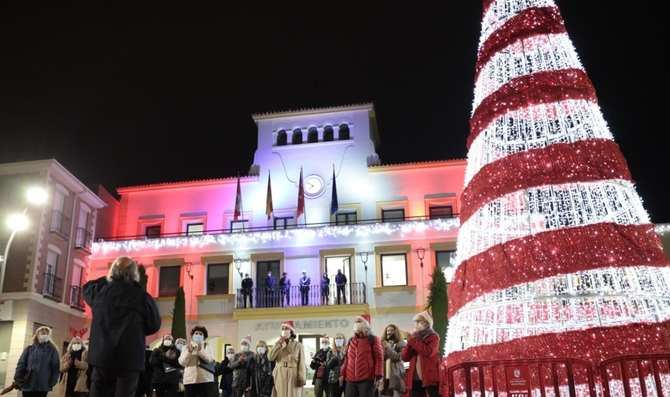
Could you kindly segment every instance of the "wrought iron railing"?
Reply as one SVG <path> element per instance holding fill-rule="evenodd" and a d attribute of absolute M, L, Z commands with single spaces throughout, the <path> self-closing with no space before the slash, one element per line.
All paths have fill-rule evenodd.
<path fill-rule="evenodd" d="M 75 243 L 74 247 L 78 249 L 90 250 L 92 245 L 92 241 L 93 241 L 91 233 L 85 228 L 78 227 L 76 230 L 75 239 Z"/>
<path fill-rule="evenodd" d="M 69 217 L 65 215 L 62 211 L 58 210 L 53 210 L 51 216 L 50 231 L 60 234 L 66 237 L 68 237 L 70 233 L 70 227 L 71 225 Z"/>
<path fill-rule="evenodd" d="M 334 284 L 330 284 L 326 286 L 316 285 L 312 285 L 306 288 L 294 285 L 289 288 L 282 289 L 278 287 L 272 288 L 262 288 L 238 289 L 236 297 L 236 309 L 253 308 L 290 307 L 335 305 L 348 304 L 363 304 L 367 303 L 366 296 L 366 287 L 365 283 L 349 283 L 339 288 Z"/>
<path fill-rule="evenodd" d="M 84 310 L 84 303 L 82 295 L 82 287 L 80 286 L 71 286 L 70 291 L 70 297 L 69 302 L 71 307 L 81 310 Z"/>
<path fill-rule="evenodd" d="M 44 273 L 43 276 L 42 295 L 51 299 L 60 300 L 62 296 L 62 279 L 51 273 Z"/>

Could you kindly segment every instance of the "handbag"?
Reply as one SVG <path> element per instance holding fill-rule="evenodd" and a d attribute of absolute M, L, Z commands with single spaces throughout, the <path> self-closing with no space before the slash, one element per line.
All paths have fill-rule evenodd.
<path fill-rule="evenodd" d="M 198 362 L 198 367 L 203 369 L 212 374 L 215 375 L 215 363 L 214 361 L 207 363 L 208 362 L 204 362 L 199 359 Z"/>

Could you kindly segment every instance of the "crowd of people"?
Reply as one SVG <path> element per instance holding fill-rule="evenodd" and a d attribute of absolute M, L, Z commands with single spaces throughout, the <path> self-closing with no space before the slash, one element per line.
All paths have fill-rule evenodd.
<path fill-rule="evenodd" d="M 137 264 L 131 259 L 123 257 L 114 262 L 107 277 L 89 282 L 84 287 L 85 298 L 93 312 L 90 347 L 80 337 L 74 337 L 61 358 L 48 327 L 38 327 L 30 345 L 26 347 L 18 362 L 13 385 L 27 397 L 45 397 L 52 389 L 57 397 L 130 397 L 220 397 L 301 397 L 307 380 L 307 366 L 313 370 L 314 393 L 316 397 L 421 396 L 438 397 L 440 351 L 440 338 L 432 328 L 432 317 L 427 311 L 414 316 L 414 329 L 405 340 L 396 324 L 387 325 L 380 338 L 372 333 L 368 314 L 354 319 L 353 335 L 348 339 L 341 333 L 320 338 L 318 351 L 309 358 L 305 357 L 304 348 L 298 339 L 293 321 L 284 321 L 280 326 L 278 339 L 270 346 L 261 339 L 254 344 L 250 336 L 241 339 L 237 353 L 234 347 L 227 346 L 221 361 L 217 361 L 205 326 L 196 326 L 191 329 L 188 340 L 167 335 L 161 338 L 160 345 L 151 351 L 145 350 L 145 336 L 156 333 L 160 327 L 160 317 L 154 301 L 138 284 Z"/>

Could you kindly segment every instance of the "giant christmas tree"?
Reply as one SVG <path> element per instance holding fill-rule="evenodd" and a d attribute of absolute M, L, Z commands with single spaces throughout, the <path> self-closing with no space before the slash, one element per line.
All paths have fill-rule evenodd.
<path fill-rule="evenodd" d="M 600 111 L 594 89 L 569 38 L 558 8 L 552 0 L 484 0 L 484 14 L 476 70 L 476 79 L 465 186 L 462 197 L 461 226 L 458 238 L 458 269 L 449 290 L 449 329 L 446 348 L 448 366 L 470 361 L 549 358 L 576 358 L 597 364 L 608 358 L 637 354 L 670 353 L 670 270 L 654 228 L 634 187 L 628 166 Z"/>

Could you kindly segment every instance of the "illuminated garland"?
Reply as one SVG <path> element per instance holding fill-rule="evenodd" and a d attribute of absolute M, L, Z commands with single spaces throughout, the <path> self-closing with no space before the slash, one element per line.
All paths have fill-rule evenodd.
<path fill-rule="evenodd" d="M 512 18 L 522 12 L 533 7 L 555 7 L 554 0 L 486 0 L 484 2 L 493 3 L 492 7 L 485 6 L 479 47 L 480 49 L 489 36 L 498 30 Z"/>
<path fill-rule="evenodd" d="M 172 237 L 118 241 L 105 241 L 95 242 L 92 247 L 93 257 L 122 252 L 128 253 L 142 251 L 158 251 L 162 249 L 200 249 L 208 247 L 218 247 L 237 248 L 255 246 L 273 242 L 297 242 L 297 246 L 312 244 L 316 240 L 346 238 L 350 237 L 361 238 L 380 236 L 396 236 L 400 238 L 413 234 L 427 232 L 444 232 L 458 229 L 459 223 L 458 219 L 435 219 L 429 220 L 383 223 L 378 223 L 366 225 L 354 225 L 310 227 L 295 229 L 249 232 L 243 232 L 181 237 Z"/>

